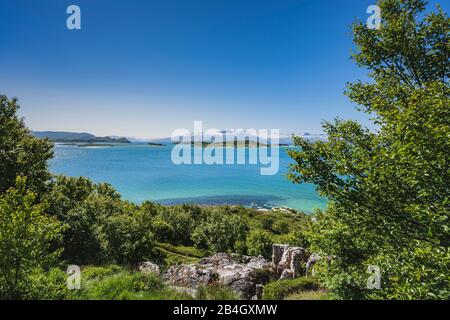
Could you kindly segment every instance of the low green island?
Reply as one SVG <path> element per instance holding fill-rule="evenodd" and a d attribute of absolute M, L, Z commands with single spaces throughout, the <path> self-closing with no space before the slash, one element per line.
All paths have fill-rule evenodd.
<path fill-rule="evenodd" d="M 182 142 L 179 144 L 191 144 L 192 146 L 199 147 L 216 147 L 221 148 L 219 147 L 230 148 L 248 148 L 271 147 L 275 147 L 288 146 L 288 144 L 267 144 L 260 142 L 249 140 L 251 141 L 243 141 L 239 140 L 241 141 L 235 141 L 213 142 L 197 142 L 195 141 L 190 143 L 188 142 Z"/>
<path fill-rule="evenodd" d="M 53 142 L 57 143 L 66 144 L 72 144 L 80 146 L 94 146 L 100 144 L 105 144 L 109 145 L 118 144 L 127 144 L 131 143 L 129 140 L 123 137 L 116 138 L 110 137 L 98 137 L 94 135 L 87 133 L 62 132 L 56 131 L 33 131 L 32 134 L 39 138 L 44 138 L 48 139 Z"/>

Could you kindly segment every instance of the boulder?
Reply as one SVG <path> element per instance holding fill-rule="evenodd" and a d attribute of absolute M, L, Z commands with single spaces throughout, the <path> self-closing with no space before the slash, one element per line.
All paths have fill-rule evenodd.
<path fill-rule="evenodd" d="M 164 274 L 162 278 L 170 284 L 179 287 L 195 288 L 208 285 L 213 283 L 217 281 L 218 275 L 214 272 L 213 268 L 204 267 L 198 264 L 190 264 L 186 265 L 177 265 L 170 267 Z"/>
<path fill-rule="evenodd" d="M 272 250 L 272 262 L 275 268 L 277 268 L 278 265 L 282 258 L 283 254 L 288 247 L 289 249 L 289 245 L 285 244 L 273 244 Z"/>
<path fill-rule="evenodd" d="M 272 264 L 266 260 L 263 256 L 253 257 L 248 257 L 247 255 L 248 259 L 245 262 L 246 265 L 251 268 L 256 269 L 260 269 L 267 270 L 271 269 L 272 271 L 273 267 Z"/>
<path fill-rule="evenodd" d="M 156 275 L 160 275 L 160 271 L 159 266 L 149 261 L 145 261 L 139 265 L 139 271 L 145 273 L 152 273 Z"/>
<path fill-rule="evenodd" d="M 256 257 L 252 256 L 231 256 L 225 253 L 219 253 L 212 256 L 201 259 L 198 263 L 172 266 L 166 272 L 162 277 L 169 285 L 190 292 L 195 292 L 196 288 L 213 284 L 220 284 L 228 286 L 239 294 L 245 299 L 257 299 L 261 297 L 262 293 L 262 285 L 267 283 L 274 278 L 278 279 L 290 279 L 295 278 L 301 275 L 303 271 L 303 265 L 307 263 L 309 257 L 305 249 L 301 247 L 291 247 L 285 244 L 273 244 L 272 262 L 267 261 L 264 257 L 260 256 Z"/>
<path fill-rule="evenodd" d="M 195 264 L 171 266 L 163 276 L 163 278 L 169 285 L 180 287 L 196 288 L 214 283 L 227 285 L 239 294 L 245 299 L 251 299 L 256 293 L 256 288 L 257 284 L 267 283 L 268 279 L 274 272 L 271 264 L 262 257 L 254 257 L 244 258 L 248 263 L 240 263 L 227 254 L 223 253 L 219 253 L 210 257 L 204 258 Z"/>
<path fill-rule="evenodd" d="M 302 272 L 302 263 L 307 261 L 308 257 L 307 253 L 305 249 L 301 247 L 290 247 L 289 245 L 281 244 L 273 244 L 273 252 L 272 261 L 275 268 L 276 272 L 279 277 L 284 279 L 289 278 L 294 278 L 300 276 Z"/>
<path fill-rule="evenodd" d="M 293 270 L 288 269 L 284 269 L 281 274 L 279 279 L 281 280 L 286 279 L 292 279 L 294 278 L 294 274 Z"/>

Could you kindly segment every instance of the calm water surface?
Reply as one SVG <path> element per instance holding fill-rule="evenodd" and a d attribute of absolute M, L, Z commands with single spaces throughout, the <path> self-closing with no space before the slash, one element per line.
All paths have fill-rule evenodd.
<path fill-rule="evenodd" d="M 52 172 L 72 176 L 85 176 L 96 182 L 107 182 L 111 184 L 122 194 L 123 198 L 138 203 L 146 200 L 150 200 L 165 204 L 189 203 L 206 204 L 240 204 L 246 206 L 268 208 L 275 206 L 285 206 L 309 212 L 316 208 L 325 208 L 326 200 L 318 196 L 313 185 L 305 184 L 301 185 L 293 184 L 286 178 L 288 164 L 292 161 L 288 156 L 285 148 L 280 148 L 280 169 L 278 174 L 273 176 L 261 176 L 259 165 L 174 165 L 171 160 L 171 146 L 157 147 L 151 147 L 145 144 L 132 144 L 124 146 L 104 147 L 82 147 L 63 145 L 56 145 L 55 150 L 55 157 L 50 164 Z"/>

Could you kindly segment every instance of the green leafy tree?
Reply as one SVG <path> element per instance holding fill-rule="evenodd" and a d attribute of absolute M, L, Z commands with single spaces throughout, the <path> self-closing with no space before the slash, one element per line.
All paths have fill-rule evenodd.
<path fill-rule="evenodd" d="M 10 189 L 4 194 L 0 196 L 0 297 L 15 299 L 22 298 L 27 289 L 29 277 L 34 268 L 38 268 L 48 263 L 60 253 L 57 251 L 51 252 L 50 248 L 51 242 L 59 237 L 63 228 L 61 223 L 54 218 L 45 214 L 46 203 L 36 203 L 36 197 L 34 193 L 26 190 L 26 178 L 17 178 L 16 187 Z"/>
<path fill-rule="evenodd" d="M 289 226 L 288 222 L 279 220 L 273 224 L 272 229 L 275 232 L 279 234 L 285 234 L 289 232 Z"/>
<path fill-rule="evenodd" d="M 156 240 L 160 242 L 169 242 L 175 243 L 175 232 L 172 226 L 163 220 L 159 217 L 157 217 L 153 219 L 152 220 L 151 228 L 154 233 L 155 237 Z"/>
<path fill-rule="evenodd" d="M 52 145 L 48 140 L 39 139 L 34 137 L 25 126 L 23 120 L 18 118 L 17 113 L 19 106 L 16 99 L 8 99 L 5 95 L 0 95 L 0 194 L 4 192 L 15 185 L 16 176 L 23 176 L 27 177 L 27 184 L 29 189 L 36 192 L 43 192 L 45 189 L 45 183 L 50 178 L 50 174 L 48 170 L 47 161 L 53 156 Z"/>
<path fill-rule="evenodd" d="M 270 217 L 265 217 L 261 218 L 261 225 L 263 229 L 268 230 L 272 230 L 272 229 L 274 225 L 274 219 Z"/>
<path fill-rule="evenodd" d="M 261 255 L 268 259 L 272 258 L 271 257 L 272 253 L 273 240 L 271 236 L 267 231 L 263 230 L 251 230 L 246 239 L 247 250 L 248 254 L 253 256 L 257 256 Z"/>
<path fill-rule="evenodd" d="M 161 240 L 163 238 L 159 228 L 167 228 L 165 229 L 171 233 L 166 236 L 170 236 L 169 241 L 174 244 L 191 245 L 192 241 L 191 236 L 196 225 L 200 220 L 201 210 L 193 206 L 183 205 L 185 206 L 176 206 L 170 207 L 162 206 L 158 206 L 158 213 L 155 219 L 154 231 L 159 234 Z"/>
<path fill-rule="evenodd" d="M 200 222 L 194 230 L 192 234 L 192 239 L 197 247 L 203 249 L 207 249 L 215 253 L 233 251 L 237 242 L 238 243 L 244 241 L 247 230 L 247 226 L 245 223 L 243 218 L 239 215 L 227 213 L 226 211 L 219 208 L 216 208 L 207 213 L 206 219 Z"/>
<path fill-rule="evenodd" d="M 98 195 L 97 186 L 89 180 L 83 177 L 77 178 L 58 176 L 53 179 L 50 184 L 49 190 L 44 197 L 49 205 L 47 212 L 62 222 L 67 226 L 60 243 L 55 243 L 54 246 L 60 246 L 65 248 L 61 257 L 70 264 L 92 264 L 104 262 L 105 256 L 101 249 L 101 244 L 98 236 L 99 230 L 99 216 L 104 213 L 104 209 L 109 206 L 105 204 L 107 197 Z"/>
<path fill-rule="evenodd" d="M 91 181 L 83 177 L 76 178 L 61 176 L 57 176 L 49 182 L 49 191 L 45 193 L 44 198 L 49 205 L 47 212 L 51 215 L 57 218 L 67 226 L 60 244 L 55 242 L 54 246 L 60 246 L 65 249 L 61 257 L 68 263 L 81 265 L 88 264 L 97 264 L 111 261 L 112 257 L 109 253 L 105 251 L 102 242 L 102 235 L 105 229 L 105 223 L 108 222 L 108 217 L 115 217 L 124 213 L 125 202 L 120 200 L 120 196 L 114 188 L 107 184 L 95 184 Z M 134 212 L 132 207 L 131 215 Z"/>
<path fill-rule="evenodd" d="M 151 225 L 152 221 L 144 214 L 140 211 L 136 210 L 133 205 L 126 203 L 121 203 L 120 208 L 110 215 L 102 217 L 104 220 L 101 225 L 102 230 L 101 237 L 104 250 L 111 261 L 122 265 L 133 266 L 137 266 L 139 263 L 153 258 L 156 254 L 154 250 L 154 236 L 151 231 Z"/>
<path fill-rule="evenodd" d="M 356 50 L 353 57 L 358 65 L 368 69 L 372 82 L 349 83 L 346 93 L 359 109 L 371 115 L 378 130 L 372 132 L 353 121 L 336 120 L 332 123 L 326 122 L 323 127 L 329 139 L 312 143 L 300 138 L 294 138 L 297 149 L 289 153 L 296 163 L 291 167 L 290 178 L 295 182 L 315 183 L 320 193 L 328 198 L 330 204 L 326 213 L 319 214 L 310 234 L 313 249 L 332 259 L 323 259 L 322 280 L 342 298 L 450 298 L 450 283 L 448 265 L 450 254 L 449 194 L 450 182 L 449 152 L 450 148 L 449 47 L 449 16 L 439 8 L 433 12 L 425 12 L 426 2 L 419 0 L 379 0 L 383 23 L 380 29 L 368 29 L 363 22 L 356 22 L 353 27 Z M 368 265 L 379 265 L 382 273 L 382 290 L 368 290 L 366 286 Z"/>

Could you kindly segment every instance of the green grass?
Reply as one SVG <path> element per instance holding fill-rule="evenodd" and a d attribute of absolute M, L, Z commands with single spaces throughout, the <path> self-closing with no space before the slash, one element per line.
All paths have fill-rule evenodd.
<path fill-rule="evenodd" d="M 179 245 L 174 245 L 167 243 L 158 243 L 156 248 L 161 256 L 162 262 L 166 268 L 175 265 L 184 264 L 188 264 L 197 263 L 202 257 L 208 256 L 208 252 L 192 247 L 185 246 Z"/>
<path fill-rule="evenodd" d="M 285 280 L 280 280 L 272 282 L 264 286 L 263 300 L 281 300 L 290 295 L 297 293 L 309 291 L 315 291 L 320 289 L 319 283 L 316 278 L 310 277 L 298 277 L 300 278 Z"/>
<path fill-rule="evenodd" d="M 82 268 L 81 290 L 68 290 L 66 284 L 67 274 L 59 268 L 54 268 L 47 272 L 36 270 L 31 277 L 31 287 L 26 299 L 43 299 L 60 300 L 64 299 L 85 300 L 195 300 L 239 300 L 240 296 L 227 286 L 215 284 L 199 288 L 194 297 L 187 293 L 178 291 L 165 284 L 159 276 L 155 275 L 131 271 L 115 265 L 107 266 L 88 266 Z M 320 288 L 316 279 L 312 277 L 304 277 L 291 280 L 282 280 L 271 282 L 264 287 L 264 299 L 269 300 L 328 300 L 332 299 L 331 295 Z"/>
<path fill-rule="evenodd" d="M 266 219 L 270 219 L 278 223 L 285 222 L 289 227 L 290 231 L 301 231 L 306 222 L 308 218 L 305 214 L 301 213 L 290 213 L 279 211 L 263 211 L 253 210 L 253 212 L 246 212 L 249 218 L 248 223 L 254 228 L 263 229 L 263 221 Z M 274 230 L 267 230 L 273 232 Z"/>
<path fill-rule="evenodd" d="M 215 285 L 199 288 L 196 293 L 195 297 L 183 292 L 180 292 L 167 286 L 159 277 L 153 274 L 147 274 L 136 272 L 131 272 L 122 270 L 118 273 L 107 276 L 105 270 L 111 270 L 111 267 L 90 267 L 91 274 L 88 279 L 86 276 L 83 281 L 81 290 L 72 291 L 69 298 L 80 300 L 191 300 L 195 299 L 202 300 L 236 300 L 240 297 L 232 290 L 225 286 Z M 97 275 L 92 276 L 93 272 Z"/>
<path fill-rule="evenodd" d="M 82 267 L 81 271 L 82 275 L 82 280 L 91 280 L 95 279 L 99 280 L 103 279 L 108 276 L 109 276 L 125 271 L 123 267 L 115 265 L 108 265 L 106 266 L 86 266 Z"/>
<path fill-rule="evenodd" d="M 168 243 L 158 243 L 157 246 L 158 247 L 170 252 L 190 257 L 202 258 L 208 255 L 208 252 L 198 249 L 194 247 L 189 247 L 180 245 L 176 246 Z"/>
<path fill-rule="evenodd" d="M 158 276 L 152 274 L 134 273 L 123 271 L 117 274 L 110 275 L 100 279 L 94 278 L 82 282 L 82 286 L 81 290 L 74 291 L 72 299 L 95 300 L 168 300 L 193 299 L 189 294 L 178 292 L 166 286 Z"/>
<path fill-rule="evenodd" d="M 331 295 L 327 292 L 324 290 L 310 290 L 306 291 L 303 291 L 292 294 L 289 295 L 284 298 L 284 300 L 332 300 Z"/>
<path fill-rule="evenodd" d="M 174 265 L 185 264 L 190 264 L 198 262 L 200 258 L 184 255 L 172 252 L 165 249 L 161 247 L 157 247 L 157 249 L 162 257 L 164 265 L 168 268 Z"/>

